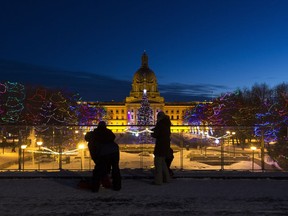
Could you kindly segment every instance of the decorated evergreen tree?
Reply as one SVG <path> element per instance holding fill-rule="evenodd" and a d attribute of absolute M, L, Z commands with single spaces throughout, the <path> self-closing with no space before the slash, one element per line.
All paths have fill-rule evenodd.
<path fill-rule="evenodd" d="M 146 129 L 145 125 L 146 126 L 153 124 L 153 111 L 150 106 L 146 92 L 146 89 L 144 89 L 142 98 L 141 105 L 140 109 L 138 110 L 137 117 L 137 125 L 139 125 L 138 131 L 142 131 Z M 146 143 L 150 141 L 150 134 L 146 131 L 144 132 L 139 134 L 139 143 Z"/>
<path fill-rule="evenodd" d="M 137 125 L 151 125 L 153 122 L 153 112 L 151 108 L 147 97 L 146 90 L 147 89 L 144 89 L 142 98 L 141 105 L 140 109 L 138 110 L 137 119 Z"/>

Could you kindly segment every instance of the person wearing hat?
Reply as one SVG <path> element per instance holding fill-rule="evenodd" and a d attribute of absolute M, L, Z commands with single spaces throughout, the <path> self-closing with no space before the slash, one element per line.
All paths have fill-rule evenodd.
<path fill-rule="evenodd" d="M 112 170 L 112 186 L 114 190 L 121 190 L 121 177 L 119 165 L 119 148 L 118 144 L 114 141 L 116 137 L 112 131 L 106 127 L 106 123 L 104 121 L 100 121 L 97 128 L 93 131 L 89 132 L 85 135 L 85 140 L 88 141 L 88 146 L 91 157 L 95 164 L 93 172 L 92 185 L 92 192 L 98 192 L 102 180 L 106 178 Z"/>
<path fill-rule="evenodd" d="M 171 125 L 171 122 L 168 116 L 162 111 L 160 111 L 157 115 L 157 122 L 152 134 L 150 135 L 156 139 L 155 143 L 154 152 L 154 164 L 155 168 L 154 179 L 154 184 L 159 185 L 170 181 L 170 176 L 168 168 L 166 162 L 166 158 L 169 157 L 170 153 L 170 137 L 171 133 L 170 129 Z"/>

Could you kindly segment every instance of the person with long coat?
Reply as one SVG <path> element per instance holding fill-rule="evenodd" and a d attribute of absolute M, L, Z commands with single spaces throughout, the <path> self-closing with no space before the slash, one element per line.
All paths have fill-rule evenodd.
<path fill-rule="evenodd" d="M 154 184 L 159 185 L 160 185 L 171 180 L 168 168 L 166 162 L 166 158 L 168 158 L 170 154 L 170 137 L 171 133 L 170 129 L 171 125 L 171 122 L 168 116 L 166 116 L 164 112 L 160 111 L 157 115 L 157 122 L 155 128 L 152 129 L 153 133 L 150 135 L 156 139 L 155 143 L 154 152 L 154 163 L 155 169 L 154 180 Z"/>
<path fill-rule="evenodd" d="M 100 121 L 97 128 L 93 131 L 89 132 L 85 135 L 85 140 L 88 141 L 88 146 L 92 160 L 94 161 L 95 165 L 93 172 L 92 185 L 92 192 L 98 192 L 102 179 L 106 177 L 112 171 L 111 178 L 112 176 L 112 186 L 114 190 L 121 190 L 121 177 L 119 165 L 119 158 L 120 160 L 119 152 L 119 148 L 118 144 L 114 141 L 116 137 L 112 131 L 106 127 L 106 123 L 104 121 Z"/>

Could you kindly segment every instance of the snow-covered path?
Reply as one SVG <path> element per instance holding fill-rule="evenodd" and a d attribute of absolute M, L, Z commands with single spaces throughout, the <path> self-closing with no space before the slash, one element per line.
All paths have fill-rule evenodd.
<path fill-rule="evenodd" d="M 87 190 L 77 188 L 78 179 L 48 178 L 34 178 L 30 179 L 12 178 L 0 179 L 0 211 L 2 216 L 27 215 L 102 215 L 144 215 L 163 215 L 167 216 L 174 215 L 237 215 L 241 216 L 246 215 L 288 215 L 288 180 L 256 179 L 218 179 L 204 178 L 200 179 L 186 178 L 179 178 L 175 179 L 170 183 L 160 186 L 150 185 L 151 179 L 123 179 L 123 189 L 118 192 L 102 188 L 99 193 L 93 193 Z"/>

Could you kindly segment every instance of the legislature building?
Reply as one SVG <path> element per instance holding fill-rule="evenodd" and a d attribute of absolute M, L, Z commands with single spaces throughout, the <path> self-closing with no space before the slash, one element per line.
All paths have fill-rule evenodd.
<path fill-rule="evenodd" d="M 132 88 L 128 97 L 122 102 L 100 102 L 100 105 L 106 109 L 107 113 L 107 124 L 114 127 L 111 128 L 115 132 L 120 132 L 124 130 L 129 125 L 137 125 L 137 114 L 138 110 L 141 106 L 141 103 L 144 91 L 146 92 L 147 96 L 150 106 L 153 111 L 153 124 L 156 124 L 156 117 L 158 112 L 161 111 L 165 112 L 170 118 L 172 125 L 177 126 L 177 128 L 171 130 L 175 132 L 180 132 L 182 125 L 185 130 L 188 128 L 184 125 L 183 120 L 184 113 L 187 108 L 195 107 L 199 102 L 165 102 L 164 98 L 160 96 L 157 80 L 155 73 L 149 68 L 148 61 L 148 55 L 144 52 L 142 56 L 141 66 L 135 73 L 133 77 L 132 84 Z M 89 102 L 90 106 L 97 103 Z M 99 101 L 97 104 L 99 105 Z"/>

